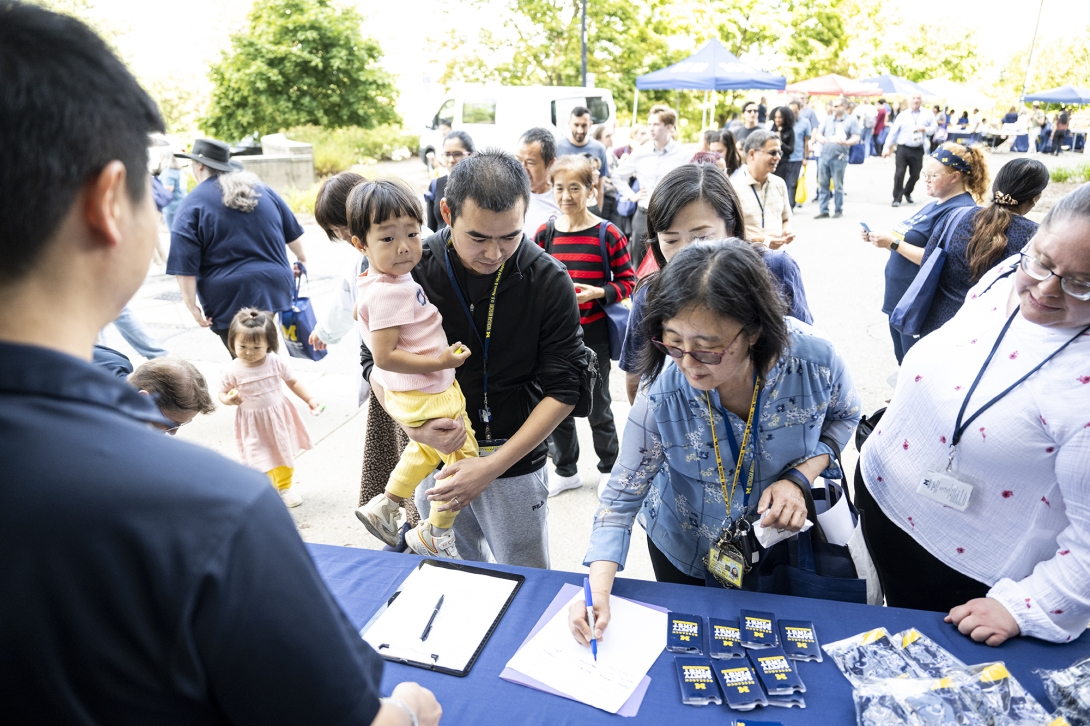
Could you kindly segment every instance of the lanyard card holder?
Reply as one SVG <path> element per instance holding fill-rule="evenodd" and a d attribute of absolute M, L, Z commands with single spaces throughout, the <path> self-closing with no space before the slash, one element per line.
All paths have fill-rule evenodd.
<path fill-rule="evenodd" d="M 778 624 L 782 647 L 788 658 L 798 661 L 808 661 L 821 662 L 823 657 L 816 634 L 813 623 L 809 621 L 780 620 Z"/>
<path fill-rule="evenodd" d="M 760 706 L 768 706 L 768 700 L 756 679 L 755 673 L 747 661 L 731 661 L 724 663 L 716 663 L 715 668 L 715 674 L 722 688 L 723 694 L 729 708 L 739 711 L 748 711 Z"/>
<path fill-rule="evenodd" d="M 696 655 L 703 655 L 703 616 L 677 613 L 671 612 L 668 617 L 667 650 L 671 652 Z"/>
<path fill-rule="evenodd" d="M 722 620 L 714 618 L 709 618 L 710 629 L 710 646 L 709 655 L 714 659 L 725 659 L 744 658 L 746 654 L 745 649 L 741 642 L 739 620 Z"/>
<path fill-rule="evenodd" d="M 741 618 L 741 644 L 750 649 L 762 649 L 776 647 L 779 643 L 776 628 L 776 619 L 774 614 L 767 612 L 744 610 L 740 612 Z"/>
<path fill-rule="evenodd" d="M 766 693 L 770 696 L 790 696 L 795 693 L 804 693 L 806 689 L 792 662 L 780 647 L 758 651 L 751 651 L 748 656 Z"/>
<path fill-rule="evenodd" d="M 689 705 L 695 705 L 722 704 L 722 699 L 710 659 L 700 657 L 676 657 L 675 661 L 683 703 Z"/>

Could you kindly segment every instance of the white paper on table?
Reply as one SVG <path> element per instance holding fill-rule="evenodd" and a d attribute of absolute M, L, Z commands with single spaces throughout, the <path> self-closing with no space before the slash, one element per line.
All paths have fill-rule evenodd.
<path fill-rule="evenodd" d="M 456 670 L 464 670 L 491 627 L 518 582 L 514 580 L 494 577 L 434 566 L 424 565 L 413 571 L 402 584 L 395 600 L 361 635 L 380 655 L 437 665 Z M 426 641 L 420 639 L 441 595 L 445 602 L 436 617 Z"/>
<path fill-rule="evenodd" d="M 623 706 L 666 646 L 667 614 L 620 598 L 610 599 L 611 619 L 603 641 L 598 644 L 598 658 L 595 662 L 590 648 L 576 642 L 568 627 L 568 610 L 572 602 L 584 602 L 584 595 L 580 593 L 564 607 L 508 662 L 507 666 L 579 701 L 614 714 Z"/>

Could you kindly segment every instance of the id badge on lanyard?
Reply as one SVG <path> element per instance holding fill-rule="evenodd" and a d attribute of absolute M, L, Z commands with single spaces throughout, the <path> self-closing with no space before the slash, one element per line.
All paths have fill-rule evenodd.
<path fill-rule="evenodd" d="M 461 305 L 472 330 L 481 344 L 483 364 L 483 407 L 478 411 L 480 419 L 484 426 L 485 438 L 478 442 L 479 456 L 485 457 L 494 454 L 508 439 L 493 439 L 491 429 L 492 412 L 489 403 L 489 354 L 496 299 L 499 285 L 506 263 L 502 264 L 497 272 L 491 293 L 486 323 L 485 335 L 482 339 L 467 303 L 456 280 L 450 258 L 448 245 L 444 251 L 447 273 L 454 293 Z"/>
<path fill-rule="evenodd" d="M 1019 305 L 1009 317 L 971 386 L 958 412 L 949 451 L 949 455 L 945 470 L 933 469 L 924 472 L 916 489 L 917 494 L 959 511 L 965 511 L 969 506 L 974 488 L 967 475 L 957 473 L 954 464 L 958 445 L 964 433 L 979 416 L 1020 385 L 1082 335 L 1090 330 L 1090 326 L 1085 327 L 1028 372 L 986 403 L 967 419 L 963 421 L 969 402 L 1006 334 L 1020 310 Z"/>
<path fill-rule="evenodd" d="M 760 378 L 755 376 L 754 388 L 749 414 L 737 458 L 731 490 L 728 495 L 714 421 L 710 392 L 705 394 L 718 470 L 719 479 L 723 492 L 727 519 L 717 539 L 710 545 L 708 554 L 704 559 L 705 568 L 719 583 L 727 587 L 741 588 L 743 577 L 757 561 L 759 554 L 753 542 L 752 525 L 744 515 L 735 521 L 731 516 L 731 509 L 736 488 L 745 457 L 746 447 L 750 439 L 759 396 Z M 747 506 L 753 483 L 756 461 L 754 456 L 750 466 L 745 487 L 744 505 Z M 729 420 L 724 415 L 724 421 L 733 445 L 734 435 Z"/>

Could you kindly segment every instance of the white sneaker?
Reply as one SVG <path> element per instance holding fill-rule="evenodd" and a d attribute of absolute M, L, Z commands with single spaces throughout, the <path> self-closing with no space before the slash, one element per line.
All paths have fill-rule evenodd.
<path fill-rule="evenodd" d="M 301 495 L 294 491 L 292 487 L 278 490 L 281 498 L 286 507 L 291 508 L 300 506 L 303 502 Z"/>
<path fill-rule="evenodd" d="M 548 497 L 554 497 L 565 491 L 580 488 L 583 484 L 581 476 L 577 473 L 571 476 L 561 476 L 553 469 L 548 476 Z"/>
<path fill-rule="evenodd" d="M 355 511 L 356 516 L 372 535 L 391 546 L 397 546 L 399 530 L 406 518 L 400 505 L 387 497 L 385 493 L 380 493 Z"/>
<path fill-rule="evenodd" d="M 600 500 L 605 492 L 609 481 L 611 476 L 611 473 L 601 473 L 600 475 L 598 487 L 598 494 Z"/>
<path fill-rule="evenodd" d="M 405 533 L 405 543 L 409 550 L 419 555 L 426 556 L 437 556 L 452 559 L 462 559 L 455 548 L 455 535 L 452 528 L 437 536 L 431 523 L 423 521 L 414 528 Z"/>

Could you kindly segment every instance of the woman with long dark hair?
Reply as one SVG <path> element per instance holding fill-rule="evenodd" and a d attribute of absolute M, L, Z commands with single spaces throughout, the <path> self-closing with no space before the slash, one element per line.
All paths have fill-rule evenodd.
<path fill-rule="evenodd" d="M 797 119 L 792 109 L 785 105 L 773 109 L 771 115 L 773 123 L 770 131 L 779 137 L 781 141 L 782 157 L 773 173 L 785 181 L 789 196 L 789 203 L 793 205 L 795 193 L 803 161 L 789 161 L 793 155 L 796 145 L 803 141 L 796 139 L 795 132 Z"/>
<path fill-rule="evenodd" d="M 725 166 L 724 171 L 728 177 L 746 163 L 738 148 L 738 143 L 733 133 L 727 129 L 720 132 L 718 141 L 712 141 L 709 146 L 711 151 L 719 153 L 722 157 Z"/>
<path fill-rule="evenodd" d="M 932 233 L 924 252 L 924 262 L 933 253 L 945 234 L 945 247 L 947 254 L 936 293 L 921 332 L 923 336 L 939 328 L 953 317 L 965 302 L 969 289 L 978 282 L 983 274 L 999 262 L 1023 249 L 1037 231 L 1039 225 L 1025 217 L 1040 198 L 1050 179 L 1049 171 L 1043 163 L 1033 159 L 1021 158 L 1010 161 L 1000 169 L 992 185 L 987 207 L 975 209 L 962 217 L 953 229 L 945 230 L 940 226 Z"/>

